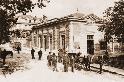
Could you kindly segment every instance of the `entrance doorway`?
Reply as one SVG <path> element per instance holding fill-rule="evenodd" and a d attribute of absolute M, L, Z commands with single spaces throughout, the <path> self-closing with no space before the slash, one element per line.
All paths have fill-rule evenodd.
<path fill-rule="evenodd" d="M 65 49 L 65 35 L 61 35 L 61 40 L 62 38 L 61 42 L 62 48 Z"/>
<path fill-rule="evenodd" d="M 51 51 L 52 49 L 52 34 L 50 34 L 50 47 L 49 45 Z"/>
<path fill-rule="evenodd" d="M 93 55 L 94 53 L 94 44 L 93 35 L 87 35 L 87 53 Z"/>
<path fill-rule="evenodd" d="M 47 46 L 47 35 L 44 35 L 44 46 L 46 52 Z"/>

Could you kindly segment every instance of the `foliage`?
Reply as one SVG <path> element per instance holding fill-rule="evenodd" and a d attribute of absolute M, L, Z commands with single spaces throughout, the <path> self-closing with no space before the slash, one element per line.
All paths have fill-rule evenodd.
<path fill-rule="evenodd" d="M 0 0 L 0 38 L 1 36 L 0 40 L 0 44 L 5 43 L 10 41 L 10 36 L 9 38 L 10 34 L 10 30 L 9 30 L 15 23 L 16 25 L 17 18 L 15 18 L 15 15 L 21 13 L 25 15 L 27 12 L 32 11 L 32 8 L 33 10 L 35 6 L 38 6 L 40 8 L 45 7 L 47 6 L 43 3 L 46 2 L 50 2 L 47 0 L 37 0 L 39 1 L 33 0 Z M 36 2 L 33 2 L 34 1 Z"/>
<path fill-rule="evenodd" d="M 124 35 L 123 37 L 124 33 L 124 1 L 122 0 L 119 1 L 114 3 L 116 4 L 112 7 L 110 7 L 107 9 L 106 10 L 104 13 L 105 14 L 103 23 L 98 30 L 106 33 L 105 34 L 105 35 L 108 43 L 110 41 L 112 37 L 117 38 L 119 42 L 120 41 L 124 41 Z"/>

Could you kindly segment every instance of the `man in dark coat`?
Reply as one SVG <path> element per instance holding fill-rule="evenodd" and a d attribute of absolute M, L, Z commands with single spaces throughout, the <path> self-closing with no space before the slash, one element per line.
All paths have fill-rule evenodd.
<path fill-rule="evenodd" d="M 57 71 L 57 55 L 56 57 L 55 53 L 53 53 L 52 58 L 53 71 Z"/>
<path fill-rule="evenodd" d="M 65 52 L 63 59 L 64 68 L 64 72 L 68 72 L 69 62 L 69 57 Z"/>
<path fill-rule="evenodd" d="M 52 56 L 50 51 L 49 54 L 47 57 L 48 62 L 48 66 L 51 66 L 52 65 L 51 61 L 52 63 Z"/>
<path fill-rule="evenodd" d="M 38 51 L 39 60 L 41 60 L 42 55 L 42 51 L 40 51 L 42 50 Z"/>
<path fill-rule="evenodd" d="M 20 54 L 21 48 L 18 46 L 17 48 L 18 54 Z"/>
<path fill-rule="evenodd" d="M 70 61 L 71 71 L 74 72 L 74 65 L 75 61 L 74 63 L 74 57 L 72 56 L 70 56 Z"/>
<path fill-rule="evenodd" d="M 3 60 L 3 66 L 5 64 L 6 56 L 7 56 L 5 48 L 1 53 L 1 57 Z"/>
<path fill-rule="evenodd" d="M 103 60 L 102 56 L 98 56 L 98 62 L 100 67 L 99 70 L 100 75 L 102 72 Z"/>
<path fill-rule="evenodd" d="M 31 51 L 32 59 L 35 59 L 34 54 L 35 50 L 34 51 L 33 47 Z"/>

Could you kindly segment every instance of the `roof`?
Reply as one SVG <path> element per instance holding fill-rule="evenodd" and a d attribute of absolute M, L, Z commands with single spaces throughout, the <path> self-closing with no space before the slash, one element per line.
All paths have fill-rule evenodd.
<path fill-rule="evenodd" d="M 88 19 L 92 21 L 93 22 L 98 23 L 102 23 L 103 19 L 100 18 L 94 14 L 90 14 L 85 16 L 85 20 L 89 20 Z"/>
<path fill-rule="evenodd" d="M 21 15 L 16 18 L 19 18 L 27 20 L 28 19 L 33 20 L 35 18 L 30 15 Z"/>
<path fill-rule="evenodd" d="M 89 23 L 89 20 L 95 23 L 100 23 L 102 20 L 97 16 L 93 14 L 90 14 L 85 16 L 84 14 L 80 13 L 73 13 L 75 14 L 71 14 L 60 18 L 57 18 L 51 19 L 44 23 L 39 24 L 33 27 L 32 29 L 35 29 L 43 27 L 50 27 L 48 26 L 59 24 L 65 22 L 69 22 L 73 21 L 76 22 L 80 22 Z"/>
<path fill-rule="evenodd" d="M 20 24 L 33 25 L 37 24 L 42 22 L 44 20 L 41 18 L 37 18 L 36 16 L 34 17 L 30 15 L 21 15 L 17 17 L 18 19 L 16 24 Z"/>

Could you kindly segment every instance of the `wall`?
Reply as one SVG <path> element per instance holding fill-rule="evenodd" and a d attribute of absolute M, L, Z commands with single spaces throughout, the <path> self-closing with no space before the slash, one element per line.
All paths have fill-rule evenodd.
<path fill-rule="evenodd" d="M 99 39 L 100 41 L 103 37 L 103 33 L 102 33 L 97 30 L 98 28 L 99 27 L 95 24 L 87 24 L 83 22 L 71 22 L 69 28 L 70 26 L 70 44 L 69 48 L 70 48 L 69 52 L 76 52 L 78 47 L 80 47 L 80 51 L 84 54 L 87 54 L 87 35 L 94 35 L 94 44 L 95 44 L 99 43 Z"/>

